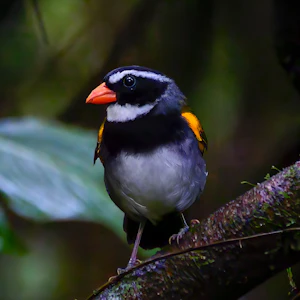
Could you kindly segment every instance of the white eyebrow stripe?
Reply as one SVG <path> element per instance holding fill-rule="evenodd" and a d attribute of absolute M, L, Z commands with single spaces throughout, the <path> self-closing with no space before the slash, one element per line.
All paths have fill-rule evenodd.
<path fill-rule="evenodd" d="M 173 81 L 169 78 L 163 75 L 158 74 L 148 71 L 141 71 L 135 70 L 131 69 L 133 70 L 127 70 L 119 72 L 116 73 L 110 76 L 108 80 L 111 84 L 113 84 L 119 81 L 126 75 L 131 74 L 137 77 L 147 78 L 160 81 L 161 82 L 169 82 Z"/>

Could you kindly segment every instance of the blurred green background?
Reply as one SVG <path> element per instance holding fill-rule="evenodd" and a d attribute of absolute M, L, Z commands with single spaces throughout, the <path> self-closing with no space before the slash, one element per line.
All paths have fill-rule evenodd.
<path fill-rule="evenodd" d="M 105 114 L 104 107 L 85 105 L 85 98 L 108 71 L 119 66 L 134 64 L 143 65 L 162 71 L 174 79 L 188 98 L 190 105 L 203 124 L 209 141 L 209 149 L 205 156 L 209 173 L 206 189 L 199 203 L 193 206 L 190 217 L 202 219 L 222 205 L 250 188 L 239 183 L 244 180 L 255 183 L 262 181 L 267 173 L 273 174 L 272 164 L 281 169 L 299 159 L 300 116 L 298 95 L 278 61 L 274 47 L 273 32 L 274 5 L 272 0 L 254 1 L 189 0 L 185 1 L 167 0 L 138 1 L 104 0 L 6 0 L 1 2 L 0 19 L 0 61 L 1 65 L 0 136 L 0 300 L 58 299 L 83 299 L 115 273 L 116 269 L 126 265 L 131 249 L 126 245 L 122 225 L 122 214 L 107 197 L 102 180 L 103 170 L 99 162 L 93 167 L 93 155 L 98 129 Z M 242 299 L 286 299 L 289 288 L 286 274 L 282 273 L 248 294 Z M 296 282 L 300 282 L 299 270 L 295 267 Z"/>

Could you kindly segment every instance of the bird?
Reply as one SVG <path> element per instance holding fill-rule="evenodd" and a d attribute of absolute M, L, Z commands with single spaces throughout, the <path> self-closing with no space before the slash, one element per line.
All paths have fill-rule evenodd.
<path fill-rule="evenodd" d="M 129 261 L 125 270 L 128 270 L 138 264 L 137 254 L 139 246 L 144 249 L 161 248 L 168 245 L 170 237 L 181 237 L 180 233 L 186 231 L 189 227 L 182 213 L 198 200 L 204 189 L 207 176 L 206 165 L 203 154 L 207 148 L 207 139 L 202 126 L 200 122 L 187 105 L 186 98 L 173 79 L 158 71 L 145 67 L 134 65 L 116 68 L 104 76 L 102 83 L 93 90 L 86 99 L 86 103 L 106 105 L 106 117 L 100 127 L 94 155 L 94 165 L 99 157 L 104 167 L 104 180 L 107 192 L 111 199 L 124 213 L 123 229 L 127 235 L 127 242 L 134 245 Z"/>

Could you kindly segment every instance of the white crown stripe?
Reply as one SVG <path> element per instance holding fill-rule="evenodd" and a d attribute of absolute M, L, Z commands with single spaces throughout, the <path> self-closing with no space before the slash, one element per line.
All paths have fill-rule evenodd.
<path fill-rule="evenodd" d="M 119 72 L 116 73 L 110 76 L 108 80 L 111 84 L 113 84 L 121 80 L 124 76 L 129 74 L 133 75 L 137 77 L 147 78 L 160 81 L 161 82 L 171 82 L 172 80 L 167 77 L 163 75 L 158 74 L 148 71 L 141 71 L 135 70 L 131 69 L 133 70 L 126 70 Z"/>
<path fill-rule="evenodd" d="M 146 104 L 142 106 L 133 105 L 129 104 L 128 103 L 122 106 L 117 103 L 115 104 L 111 104 L 107 109 L 107 120 L 110 122 L 125 122 L 129 121 L 134 120 L 138 117 L 146 114 L 150 112 L 154 107 L 156 103 L 150 104 Z"/>

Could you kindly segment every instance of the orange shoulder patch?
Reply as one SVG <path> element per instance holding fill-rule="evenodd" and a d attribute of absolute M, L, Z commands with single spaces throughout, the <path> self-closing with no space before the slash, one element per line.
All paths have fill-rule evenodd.
<path fill-rule="evenodd" d="M 101 159 L 100 152 L 102 138 L 104 127 L 106 121 L 106 117 L 100 127 L 99 131 L 98 132 L 98 138 L 97 143 L 94 154 L 94 165 L 96 161 L 99 158 L 103 165 L 103 160 Z"/>
<path fill-rule="evenodd" d="M 189 126 L 193 132 L 198 141 L 198 144 L 201 152 L 204 153 L 205 150 L 207 150 L 208 144 L 207 138 L 204 131 L 202 126 L 199 120 L 198 119 L 192 112 L 188 111 L 183 111 L 182 113 L 182 117 L 185 118 L 188 123 Z"/>
<path fill-rule="evenodd" d="M 99 130 L 98 133 L 98 142 L 101 143 L 102 139 L 103 132 L 104 128 L 104 125 L 106 121 L 106 118 L 105 118 L 101 125 Z"/>

